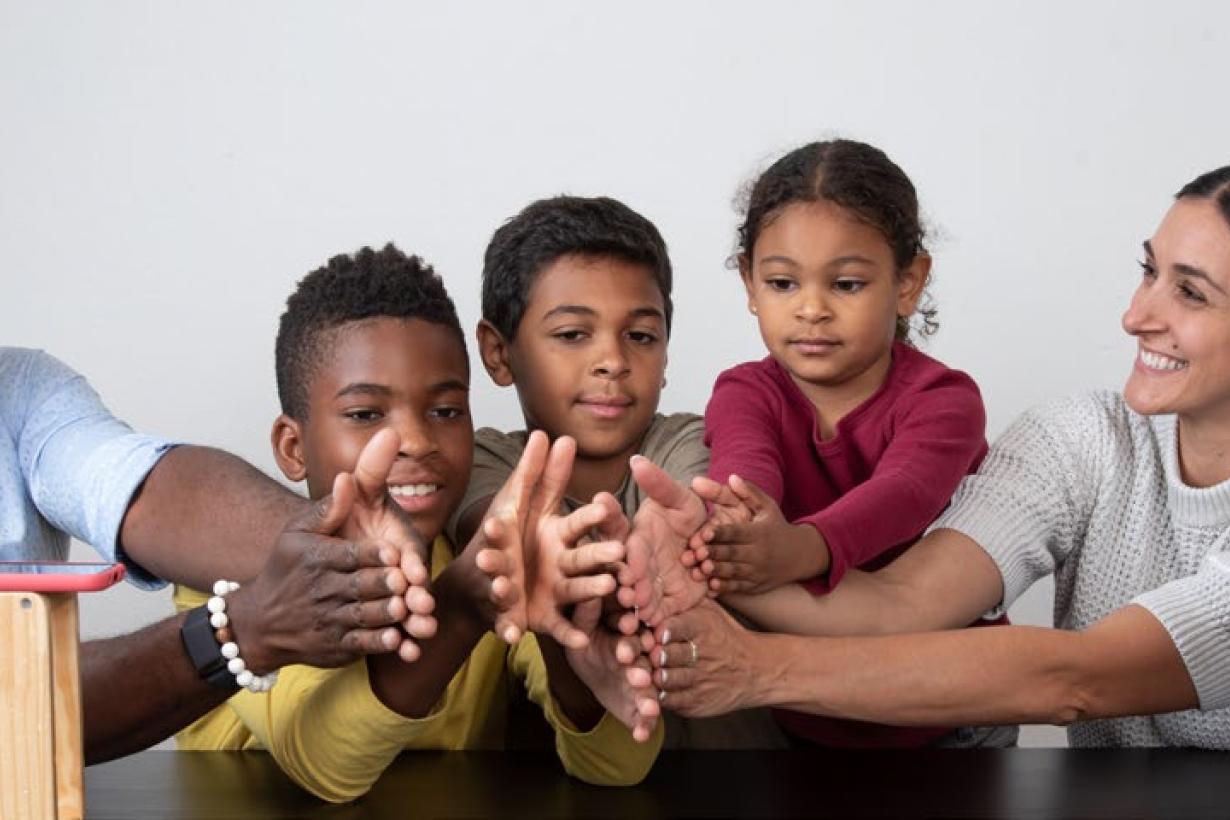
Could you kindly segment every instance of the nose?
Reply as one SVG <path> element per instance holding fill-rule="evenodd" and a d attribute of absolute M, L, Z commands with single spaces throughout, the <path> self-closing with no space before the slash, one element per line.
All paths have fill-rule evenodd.
<path fill-rule="evenodd" d="M 828 320 L 832 318 L 831 310 L 823 288 L 815 287 L 800 288 L 795 307 L 795 314 L 798 319 L 808 323 L 816 323 Z"/>
<path fill-rule="evenodd" d="M 591 368 L 591 373 L 599 377 L 612 379 L 621 377 L 629 371 L 629 362 L 622 338 L 616 334 L 608 336 L 604 335 L 596 338 L 595 354 Z"/>
<path fill-rule="evenodd" d="M 1137 288 L 1122 318 L 1122 327 L 1128 335 L 1137 336 L 1160 332 L 1165 329 L 1164 314 L 1160 301 L 1164 296 L 1164 289 L 1143 281 Z"/>
<path fill-rule="evenodd" d="M 414 416 L 410 414 L 406 414 L 397 420 L 396 429 L 400 437 L 399 456 L 417 459 L 421 459 L 436 451 L 437 445 L 433 432 L 425 420 Z"/>

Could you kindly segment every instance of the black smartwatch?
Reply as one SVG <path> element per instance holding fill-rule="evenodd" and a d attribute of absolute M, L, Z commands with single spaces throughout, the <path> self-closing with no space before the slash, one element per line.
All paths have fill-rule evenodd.
<path fill-rule="evenodd" d="M 227 662 L 215 637 L 215 631 L 210 621 L 210 613 L 205 605 L 189 611 L 181 627 L 181 638 L 188 654 L 200 677 L 212 687 L 220 689 L 233 690 L 238 689 L 235 676 L 227 669 Z"/>

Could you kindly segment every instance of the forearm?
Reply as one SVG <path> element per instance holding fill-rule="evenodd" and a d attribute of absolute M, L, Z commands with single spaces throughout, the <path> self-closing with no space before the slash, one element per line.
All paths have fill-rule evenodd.
<path fill-rule="evenodd" d="M 306 508 L 308 500 L 288 490 L 242 460 L 221 450 L 183 445 L 168 452 L 153 469 L 131 503 L 121 528 L 120 542 L 129 557 L 159 578 L 206 590 L 220 577 L 244 581 L 257 575 L 287 519 Z"/>
<path fill-rule="evenodd" d="M 1029 723 L 1064 723 L 1132 714 L 1149 714 L 1197 707 L 1196 692 L 1177 651 L 1161 624 L 1141 607 L 1127 607 L 1083 632 L 1027 627 L 997 627 L 865 638 L 811 638 L 743 633 L 751 642 L 757 687 L 749 687 L 750 705 L 773 705 L 832 716 L 911 726 Z"/>
<path fill-rule="evenodd" d="M 587 732 L 598 724 L 605 710 L 587 686 L 582 682 L 568 662 L 563 648 L 551 636 L 539 634 L 537 638 L 546 669 L 549 692 L 564 715 L 571 721 L 578 731 Z"/>
<path fill-rule="evenodd" d="M 824 595 L 814 596 L 794 583 L 761 595 L 724 595 L 721 601 L 751 619 L 764 629 L 803 635 L 873 635 L 955 628 L 967 625 L 1001 602 L 1003 581 L 998 568 L 984 550 L 970 538 L 953 530 L 937 530 L 916 544 L 888 566 L 876 572 L 849 571 L 836 588 Z"/>
<path fill-rule="evenodd" d="M 444 694 L 450 682 L 490 626 L 480 615 L 469 595 L 462 577 L 467 570 L 477 572 L 468 549 L 447 567 L 436 580 L 433 589 L 436 605 L 437 633 L 431 638 L 418 641 L 423 654 L 414 662 L 408 665 L 394 653 L 371 656 L 367 659 L 371 686 L 374 694 L 389 709 L 409 718 L 421 718 L 431 713 Z"/>
<path fill-rule="evenodd" d="M 80 661 L 84 730 L 84 751 L 86 764 L 97 763 L 139 751 L 167 738 L 226 700 L 234 692 L 211 687 L 202 680 L 186 654 L 180 635 L 180 627 L 184 617 L 182 613 L 131 634 L 82 643 Z"/>

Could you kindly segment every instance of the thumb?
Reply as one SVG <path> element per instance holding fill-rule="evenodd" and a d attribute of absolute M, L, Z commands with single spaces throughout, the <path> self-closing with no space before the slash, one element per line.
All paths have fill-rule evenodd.
<path fill-rule="evenodd" d="M 755 514 L 760 512 L 771 506 L 777 506 L 775 502 L 757 486 L 751 482 L 744 479 L 737 475 L 732 474 L 729 479 L 729 486 L 732 492 Z"/>
<path fill-rule="evenodd" d="M 332 492 L 314 502 L 306 513 L 302 515 L 292 524 L 291 528 L 301 531 L 325 535 L 337 532 L 350 514 L 355 498 L 355 490 L 353 477 L 349 473 L 341 472 L 335 478 Z"/>

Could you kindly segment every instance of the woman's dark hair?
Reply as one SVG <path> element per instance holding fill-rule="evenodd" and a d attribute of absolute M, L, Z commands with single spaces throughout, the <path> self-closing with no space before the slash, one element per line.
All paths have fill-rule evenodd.
<path fill-rule="evenodd" d="M 1201 175 L 1187 184 L 1175 195 L 1175 199 L 1194 198 L 1212 198 L 1226 219 L 1230 224 L 1230 166 L 1225 166 Z"/>
<path fill-rule="evenodd" d="M 761 231 L 790 204 L 826 201 L 842 207 L 881 232 L 891 248 L 898 270 L 904 269 L 920 254 L 926 253 L 916 191 L 906 174 L 879 149 L 854 140 L 837 139 L 803 145 L 774 162 L 755 182 L 746 196 L 745 218 L 739 228 L 737 253 L 750 264 L 755 243 Z M 924 337 L 937 331 L 936 309 L 926 291 L 917 312 L 921 319 L 917 330 Z M 896 335 L 899 340 L 909 341 L 910 317 L 898 317 Z"/>

